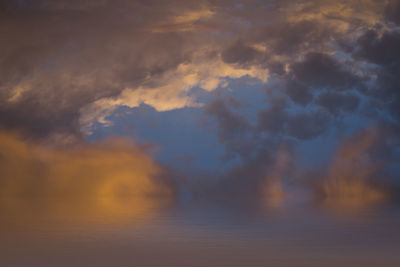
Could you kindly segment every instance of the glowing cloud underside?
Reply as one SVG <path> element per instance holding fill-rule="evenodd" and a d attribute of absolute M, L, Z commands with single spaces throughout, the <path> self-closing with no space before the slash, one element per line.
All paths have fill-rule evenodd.
<path fill-rule="evenodd" d="M 38 218 L 42 216 L 67 222 L 79 221 L 81 223 L 101 218 L 106 222 L 110 220 L 117 222 L 135 219 L 142 219 L 154 214 L 155 210 L 171 202 L 174 196 L 172 187 L 162 181 L 163 169 L 142 151 L 125 140 L 112 140 L 99 144 L 83 145 L 67 150 L 55 150 L 24 142 L 13 135 L 5 133 L 0 133 L 0 168 L 2 175 L 0 179 L 0 207 L 4 213 L 25 219 Z"/>
<path fill-rule="evenodd" d="M 368 150 L 373 146 L 376 141 L 372 132 L 366 132 L 356 141 L 350 141 L 344 142 L 338 150 L 335 158 L 328 172 L 327 177 L 323 185 L 323 193 L 325 198 L 324 203 L 334 208 L 366 208 L 372 205 L 380 203 L 388 200 L 389 194 L 371 182 L 371 178 L 380 166 L 370 161 L 367 155 Z"/>
<path fill-rule="evenodd" d="M 158 111 L 165 111 L 189 107 L 201 107 L 203 103 L 198 103 L 195 98 L 190 96 L 189 91 L 196 86 L 207 91 L 212 91 L 220 87 L 226 87 L 228 84 L 227 78 L 236 79 L 247 76 L 257 79 L 263 83 L 267 82 L 269 74 L 267 70 L 255 67 L 247 68 L 243 68 L 224 63 L 218 56 L 217 59 L 203 60 L 190 64 L 182 64 L 178 66 L 176 70 L 171 71 L 160 77 L 154 80 L 148 85 L 139 86 L 138 88 L 125 88 L 119 96 L 111 98 L 103 98 L 86 107 L 81 110 L 81 114 L 80 123 L 84 131 L 88 134 L 92 125 L 96 121 L 106 126 L 113 123 L 107 119 L 118 107 L 123 106 L 132 108 L 137 107 L 141 104 L 146 104 L 153 107 Z"/>

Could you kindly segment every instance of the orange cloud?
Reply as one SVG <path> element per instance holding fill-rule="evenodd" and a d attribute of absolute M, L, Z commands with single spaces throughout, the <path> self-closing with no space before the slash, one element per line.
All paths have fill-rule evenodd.
<path fill-rule="evenodd" d="M 340 32 L 345 32 L 361 24 L 361 23 L 370 26 L 374 26 L 382 20 L 384 11 L 387 1 L 362 0 L 354 1 L 342 0 L 338 1 L 326 0 L 320 0 L 318 1 L 307 1 L 294 5 L 290 5 L 284 8 L 283 11 L 287 16 L 288 21 L 295 22 L 310 20 L 316 20 L 323 24 L 331 26 Z"/>
<path fill-rule="evenodd" d="M 189 91 L 196 86 L 208 91 L 212 91 L 220 87 L 224 87 L 228 86 L 228 78 L 235 79 L 247 76 L 251 77 L 265 83 L 269 80 L 269 71 L 255 66 L 248 68 L 227 64 L 220 58 L 202 60 L 201 57 L 205 55 L 201 52 L 193 63 L 181 64 L 174 70 L 167 72 L 163 75 L 148 85 L 140 86 L 136 88 L 126 88 L 117 96 L 100 99 L 89 105 L 81 109 L 80 124 L 84 132 L 90 133 L 92 124 L 97 121 L 107 126 L 113 124 L 107 119 L 118 106 L 124 106 L 132 108 L 137 107 L 143 103 L 151 106 L 158 111 L 166 111 L 188 107 L 201 107 L 203 104 L 196 101 L 198 100 L 189 95 Z"/>
<path fill-rule="evenodd" d="M 290 163 L 291 159 L 286 146 L 282 146 L 278 152 L 276 161 L 272 169 L 268 174 L 262 186 L 262 203 L 265 207 L 270 208 L 274 208 L 281 207 L 284 203 L 285 199 L 287 198 L 287 194 L 284 190 L 282 185 L 282 181 L 285 176 L 290 170 Z"/>
<path fill-rule="evenodd" d="M 150 31 L 154 33 L 180 32 L 188 31 L 189 32 L 194 31 L 213 30 L 213 28 L 208 25 L 203 23 L 209 20 L 214 16 L 215 12 L 207 8 L 202 8 L 204 9 L 186 11 L 181 14 L 173 16 L 165 21 L 162 22 L 149 28 Z"/>
<path fill-rule="evenodd" d="M 353 209 L 363 209 L 388 200 L 389 196 L 388 192 L 381 188 L 371 182 L 371 178 L 381 166 L 373 162 L 368 155 L 369 150 L 372 149 L 377 140 L 373 132 L 369 131 L 358 135 L 349 139 L 342 143 L 330 167 L 322 188 L 324 199 L 324 204 L 329 207 L 339 210 Z"/>
<path fill-rule="evenodd" d="M 0 178 L 0 207 L 4 219 L 16 222 L 35 221 L 39 218 L 46 218 L 50 221 L 85 224 L 94 222 L 109 223 L 121 223 L 150 217 L 156 215 L 158 210 L 172 201 L 174 197 L 173 186 L 161 178 L 166 172 L 139 148 L 132 145 L 128 140 L 120 139 L 110 140 L 102 143 L 81 145 L 68 149 L 51 149 L 40 145 L 22 141 L 16 135 L 0 132 L 0 170 L 2 174 Z"/>

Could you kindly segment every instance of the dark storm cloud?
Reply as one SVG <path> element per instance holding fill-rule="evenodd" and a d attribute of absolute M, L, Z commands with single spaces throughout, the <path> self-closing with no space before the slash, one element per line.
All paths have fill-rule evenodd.
<path fill-rule="evenodd" d="M 30 136 L 34 138 L 39 138 L 50 134 L 59 132 L 77 137 L 80 137 L 79 124 L 78 117 L 79 119 L 79 112 L 75 110 L 65 110 L 57 111 L 51 107 L 43 109 L 37 101 L 31 102 L 29 98 L 21 102 L 18 106 L 5 104 L 4 102 L 0 109 L 0 120 L 3 128 L 23 130 L 29 132 Z"/>
<path fill-rule="evenodd" d="M 236 136 L 241 134 L 247 130 L 250 126 L 246 119 L 240 115 L 233 113 L 227 106 L 227 105 L 223 99 L 219 98 L 214 100 L 208 105 L 206 109 L 206 113 L 215 117 L 218 123 L 220 132 L 219 131 L 219 136 L 222 140 L 229 139 Z"/>
<path fill-rule="evenodd" d="M 400 1 L 396 0 L 391 0 L 389 4 L 387 6 L 385 10 L 385 18 L 390 22 L 392 22 L 398 25 L 400 24 Z"/>
<path fill-rule="evenodd" d="M 311 102 L 314 98 L 313 94 L 311 89 L 300 82 L 291 80 L 287 82 L 286 88 L 286 92 L 289 97 L 296 103 L 300 105 L 305 106 Z"/>
<path fill-rule="evenodd" d="M 288 117 L 288 115 L 285 110 L 286 105 L 282 103 L 283 104 L 274 105 L 268 109 L 266 110 L 260 111 L 258 114 L 259 118 L 258 119 L 258 126 L 257 128 L 262 131 L 265 131 L 278 134 L 283 132 L 284 130 L 285 123 Z"/>
<path fill-rule="evenodd" d="M 227 159 L 236 159 L 235 163 L 227 169 L 214 174 L 220 178 L 215 182 L 211 182 L 211 186 L 207 185 L 203 188 L 205 192 L 197 191 L 196 195 L 220 198 L 233 203 L 240 204 L 260 205 L 270 207 L 281 204 L 286 197 L 283 187 L 289 182 L 294 170 L 295 159 L 293 149 L 296 143 L 293 138 L 299 141 L 312 139 L 324 133 L 329 128 L 330 116 L 322 111 L 313 111 L 294 113 L 288 112 L 288 101 L 283 98 L 275 97 L 271 95 L 269 100 L 270 108 L 259 112 L 257 125 L 252 125 L 246 118 L 237 114 L 240 110 L 231 111 L 223 98 L 213 102 L 207 107 L 208 115 L 216 118 L 220 142 L 226 147 Z"/>
<path fill-rule="evenodd" d="M 53 131 L 69 131 L 72 135 L 81 132 L 82 119 L 89 124 L 100 118 L 86 114 L 98 108 L 100 113 L 112 105 L 125 105 L 127 100 L 120 97 L 132 99 L 132 94 L 120 94 L 125 90 L 150 89 L 158 93 L 139 92 L 134 102 L 149 102 L 148 97 L 158 100 L 163 93 L 168 100 L 171 94 L 162 83 L 170 84 L 181 98 L 188 91 L 186 87 L 203 86 L 207 90 L 212 90 L 222 84 L 221 77 L 239 78 L 247 75 L 266 81 L 269 72 L 289 81 L 287 92 L 296 103 L 306 105 L 312 101 L 312 97 L 305 87 L 327 87 L 336 89 L 354 86 L 359 77 L 350 73 L 331 57 L 321 52 L 329 49 L 329 42 L 337 38 L 345 39 L 347 32 L 342 29 L 352 27 L 356 18 L 359 25 L 368 21 L 363 16 L 364 8 L 352 17 L 354 2 L 348 3 L 350 9 L 341 20 L 334 18 L 337 13 L 337 4 L 333 1 L 325 1 L 319 5 L 309 0 L 295 5 L 292 1 L 268 2 L 246 1 L 234 6 L 228 1 L 124 1 L 2 1 L 0 34 L 7 37 L 0 45 L 1 124 L 5 127 L 18 128 L 38 136 L 47 136 Z M 181 104 L 164 104 L 158 110 L 183 106 L 190 100 L 179 98 Z M 185 81 L 182 85 L 164 77 L 175 77 Z M 28 111 L 31 115 L 31 123 L 24 119 Z M 285 76 L 287 67 L 291 76 Z M 307 53 L 303 61 L 297 60 Z M 319 10 L 323 10 L 324 15 L 320 16 Z M 97 102 L 93 109 L 88 107 Z M 222 65 L 218 60 L 222 60 L 226 65 Z M 210 66 L 211 71 L 206 69 L 206 65 Z"/>
<path fill-rule="evenodd" d="M 225 62 L 230 63 L 234 63 L 243 64 L 250 63 L 255 60 L 258 59 L 263 56 L 263 54 L 255 49 L 251 47 L 247 46 L 240 42 L 237 42 L 223 51 L 222 52 L 222 58 Z"/>
<path fill-rule="evenodd" d="M 347 94 L 332 92 L 327 92 L 318 96 L 316 103 L 322 107 L 323 107 L 328 110 L 331 114 L 336 115 L 337 115 L 339 111 L 349 112 L 353 112 L 359 106 L 360 100 L 358 97 L 353 94 Z"/>
<path fill-rule="evenodd" d="M 376 73 L 377 77 L 375 85 L 370 88 L 367 94 L 371 97 L 371 101 L 379 104 L 374 106 L 379 110 L 384 110 L 389 112 L 398 119 L 400 116 L 400 95 L 399 91 L 400 73 L 400 53 L 398 48 L 400 44 L 400 34 L 396 32 L 384 32 L 380 37 L 376 31 L 370 30 L 360 37 L 358 41 L 360 48 L 355 56 L 365 60 L 378 66 Z"/>
<path fill-rule="evenodd" d="M 322 25 L 319 24 L 318 20 L 307 20 L 294 23 L 283 22 L 281 25 L 271 25 L 271 28 L 266 28 L 264 35 L 267 39 L 267 40 L 271 40 L 272 49 L 274 53 L 281 55 L 289 55 L 299 53 L 297 52 L 306 50 L 315 46 L 317 47 L 329 39 L 330 36 L 334 34 L 334 31 L 327 29 Z"/>
<path fill-rule="evenodd" d="M 247 19 L 256 25 L 244 31 L 237 41 L 222 51 L 222 57 L 226 62 L 246 65 L 246 63 L 260 64 L 267 68 L 273 73 L 280 75 L 284 74 L 284 63 L 287 63 L 286 57 L 291 57 L 295 58 L 304 52 L 316 50 L 324 50 L 326 43 L 333 38 L 341 35 L 329 26 L 322 24 L 317 20 L 304 20 L 293 22 L 280 18 L 268 13 L 271 23 L 260 22 L 258 17 L 251 17 Z M 293 61 L 289 60 L 290 64 Z"/>
<path fill-rule="evenodd" d="M 259 119 L 257 127 L 258 130 L 271 134 L 275 134 L 292 137 L 302 140 L 312 139 L 324 133 L 329 128 L 330 116 L 322 111 L 313 111 L 293 113 L 288 112 L 285 106 L 274 106 L 266 110 L 259 112 Z"/>
<path fill-rule="evenodd" d="M 348 90 L 363 88 L 362 79 L 347 69 L 335 59 L 328 55 L 320 53 L 308 53 L 302 61 L 294 63 L 291 70 L 287 75 L 287 80 L 284 85 L 286 93 L 293 102 L 302 106 L 306 106 L 313 103 L 316 93 L 321 92 L 315 101 L 316 104 L 324 108 L 334 115 L 339 114 L 341 111 L 348 112 L 354 111 L 358 106 L 360 100 L 355 95 L 336 91 L 350 91 Z"/>
<path fill-rule="evenodd" d="M 330 119 L 328 115 L 323 112 L 317 111 L 311 112 L 301 114 L 296 114 L 290 117 L 287 123 L 287 135 L 303 140 L 312 139 L 317 137 L 324 133 L 328 130 Z"/>
<path fill-rule="evenodd" d="M 80 1 L 71 2 L 35 1 L 10 1 L 3 4 L 0 31 L 3 41 L 0 45 L 0 107 L 0 122 L 2 126 L 22 130 L 39 137 L 49 135 L 53 131 L 63 130 L 75 135 L 80 131 L 78 122 L 81 108 L 99 99 L 118 95 L 127 86 L 134 87 L 151 77 L 156 77 L 188 59 L 188 54 L 196 45 L 183 45 L 188 40 L 177 33 L 165 34 L 152 33 L 152 28 L 156 25 L 175 17 L 174 10 L 167 6 L 162 11 L 162 3 L 155 3 L 159 8 L 154 9 L 149 3 L 117 1 L 112 2 Z"/>
<path fill-rule="evenodd" d="M 360 49 L 356 55 L 369 61 L 372 63 L 385 66 L 395 65 L 399 64 L 400 56 L 400 52 L 398 48 L 400 44 L 400 34 L 396 32 L 384 32 L 380 38 L 379 33 L 373 30 L 369 30 L 362 35 L 358 40 L 358 44 L 360 45 Z"/>
<path fill-rule="evenodd" d="M 310 87 L 310 89 L 315 89 L 328 88 L 340 90 L 347 90 L 356 84 L 359 80 L 359 78 L 350 72 L 344 69 L 344 67 L 332 57 L 326 54 L 320 53 L 308 53 L 303 61 L 294 64 L 290 74 L 292 78 Z"/>
<path fill-rule="evenodd" d="M 219 142 L 225 146 L 226 150 L 224 157 L 225 160 L 231 159 L 236 157 L 243 158 L 251 157 L 255 153 L 254 148 L 258 143 L 257 137 L 254 133 L 253 125 L 248 121 L 246 117 L 240 114 L 240 103 L 238 100 L 231 98 L 223 98 L 221 97 L 214 100 L 206 106 L 205 113 L 208 117 L 215 118 Z"/>
<path fill-rule="evenodd" d="M 228 201 L 236 204 L 269 205 L 279 204 L 285 197 L 282 188 L 283 184 L 290 175 L 293 170 L 292 152 L 292 148 L 291 144 L 287 142 L 277 143 L 266 140 L 259 144 L 261 148 L 251 157 L 245 158 L 241 164 L 236 165 L 223 174 L 216 186 L 219 197 L 223 197 Z"/>

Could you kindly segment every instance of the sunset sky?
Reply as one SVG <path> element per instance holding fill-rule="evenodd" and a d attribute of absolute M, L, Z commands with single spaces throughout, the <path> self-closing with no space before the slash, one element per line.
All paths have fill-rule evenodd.
<path fill-rule="evenodd" d="M 51 195 L 95 196 L 120 193 L 138 196 L 161 195 L 172 201 L 188 201 L 194 199 L 273 205 L 291 198 L 302 197 L 331 206 L 367 206 L 383 201 L 394 201 L 399 197 L 400 151 L 400 2 L 393 0 L 264 0 L 195 0 L 112 0 L 2 0 L 0 4 L 0 139 L 0 196 Z"/>
<path fill-rule="evenodd" d="M 316 266 L 320 267 L 355 266 L 400 266 L 400 0 L 0 0 L 0 266 L 13 267 L 36 266 L 46 267 L 157 266 L 197 267 L 210 266 Z"/>

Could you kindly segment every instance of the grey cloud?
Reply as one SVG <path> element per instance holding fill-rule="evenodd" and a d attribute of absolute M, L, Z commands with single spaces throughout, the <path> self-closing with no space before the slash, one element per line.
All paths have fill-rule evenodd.
<path fill-rule="evenodd" d="M 300 51 L 305 50 L 314 46 L 324 43 L 329 37 L 333 32 L 319 25 L 318 21 L 309 21 L 307 20 L 296 23 L 287 23 L 276 29 L 276 40 L 274 43 L 274 52 L 281 54 L 294 54 Z"/>
<path fill-rule="evenodd" d="M 345 70 L 339 63 L 325 54 L 309 52 L 304 61 L 294 64 L 292 59 L 310 51 L 323 51 L 338 33 L 332 26 L 313 18 L 296 21 L 289 18 L 300 12 L 310 11 L 292 9 L 293 1 L 265 2 L 243 1 L 241 7 L 232 8 L 232 3 L 228 1 L 188 1 L 176 0 L 172 2 L 155 0 L 151 1 L 40 1 L 2 1 L 0 35 L 8 37 L 0 45 L 0 79 L 1 122 L 5 126 L 34 132 L 38 135 L 47 135 L 54 128 L 69 128 L 72 133 L 80 132 L 75 122 L 79 119 L 79 110 L 101 98 L 118 96 L 125 87 L 134 88 L 144 84 L 149 85 L 156 84 L 157 77 L 177 68 L 182 63 L 190 63 L 194 54 L 204 51 L 214 51 L 210 58 L 221 56 L 226 63 L 269 69 L 271 73 L 289 81 L 287 92 L 293 101 L 304 106 L 312 102 L 312 93 L 306 91 L 306 87 L 329 87 L 335 89 L 354 86 L 359 78 Z M 31 113 L 35 125 L 48 124 L 41 131 L 22 120 L 25 109 Z M 199 14 L 190 11 L 206 10 L 214 14 L 207 23 Z M 285 64 L 292 65 L 292 72 L 286 77 Z M 257 49 L 257 44 L 266 49 Z M 7 101 L 14 96 L 16 101 Z"/>
<path fill-rule="evenodd" d="M 268 52 L 274 55 L 295 55 L 302 51 L 319 48 L 335 34 L 335 31 L 321 24 L 316 20 L 302 20 L 297 22 L 293 22 L 285 20 L 284 17 L 274 17 L 270 15 L 271 19 L 271 23 L 262 24 L 249 33 L 248 34 L 248 41 L 259 43 L 268 43 Z"/>
<path fill-rule="evenodd" d="M 347 70 L 342 66 L 333 58 L 327 54 L 319 53 L 308 53 L 303 61 L 293 64 L 290 76 L 307 86 L 311 87 L 313 89 L 327 88 L 338 89 L 348 89 L 355 85 L 359 82 L 359 78 Z"/>
<path fill-rule="evenodd" d="M 385 10 L 385 18 L 389 21 L 394 23 L 398 25 L 400 25 L 400 1 L 396 0 L 391 0 L 389 4 L 387 6 Z"/>
<path fill-rule="evenodd" d="M 224 159 L 230 159 L 237 156 L 242 157 L 247 157 L 253 153 L 254 147 L 258 142 L 252 134 L 253 130 L 253 126 L 247 121 L 247 119 L 238 112 L 234 112 L 231 108 L 238 108 L 237 102 L 230 99 L 222 98 L 217 98 L 208 105 L 205 110 L 206 114 L 215 118 L 217 123 L 217 132 L 220 143 L 224 145 L 227 149 Z"/>
<path fill-rule="evenodd" d="M 324 133 L 329 128 L 330 116 L 321 111 L 309 111 L 296 113 L 292 114 L 287 111 L 285 106 L 274 106 L 266 110 L 260 111 L 258 115 L 259 117 L 257 128 L 259 131 L 272 134 L 293 137 L 302 140 L 306 140 L 315 138 Z"/>
<path fill-rule="evenodd" d="M 284 67 L 285 67 L 283 63 L 276 61 L 269 61 L 268 64 L 268 68 L 271 73 L 276 74 L 280 76 L 283 76 L 286 72 Z"/>
<path fill-rule="evenodd" d="M 288 117 L 288 115 L 284 109 L 285 107 L 279 105 L 277 106 L 273 106 L 267 110 L 263 110 L 258 113 L 258 124 L 257 129 L 268 132 L 278 134 L 283 132 L 284 131 L 285 123 Z"/>
<path fill-rule="evenodd" d="M 328 90 L 328 91 L 319 96 L 314 103 L 325 108 L 332 114 L 337 114 L 342 110 L 346 112 L 354 110 L 358 105 L 358 99 L 356 96 L 347 94 L 334 92 L 335 91 L 345 91 L 362 88 L 362 79 L 354 74 L 349 70 L 346 70 L 345 67 L 332 57 L 328 55 L 320 53 L 308 53 L 305 57 L 303 61 L 297 62 L 292 65 L 291 70 L 286 76 L 284 84 L 286 93 L 295 103 L 302 106 L 306 106 L 313 103 L 317 91 Z"/>
<path fill-rule="evenodd" d="M 257 201 L 261 193 L 262 182 L 267 178 L 268 171 L 272 171 L 275 153 L 277 152 L 276 144 L 270 143 L 268 148 L 267 144 L 258 152 L 254 158 L 247 159 L 244 163 L 234 166 L 225 173 L 223 175 L 217 186 L 218 190 L 217 192 L 228 200 L 228 201 L 241 203 L 246 202 L 252 202 Z"/>
<path fill-rule="evenodd" d="M 331 114 L 336 115 L 341 111 L 347 112 L 351 112 L 353 111 L 359 106 L 360 100 L 358 97 L 353 94 L 347 94 L 331 92 L 327 92 L 318 96 L 316 103 L 322 107 L 326 108 Z"/>
<path fill-rule="evenodd" d="M 373 63 L 387 66 L 393 64 L 398 64 L 400 57 L 400 52 L 398 48 L 400 45 L 400 34 L 395 32 L 385 32 L 380 38 L 376 31 L 370 30 L 363 35 L 359 38 L 358 43 L 360 46 L 360 50 L 356 54 L 357 57 L 363 58 Z"/>
<path fill-rule="evenodd" d="M 371 30 L 365 33 L 358 41 L 360 48 L 354 57 L 363 59 L 375 64 L 378 66 L 377 75 L 377 79 L 375 85 L 370 88 L 367 93 L 373 100 L 372 102 L 381 102 L 380 106 L 374 106 L 380 110 L 385 110 L 389 112 L 398 119 L 400 116 L 400 95 L 399 91 L 400 63 L 400 53 L 398 48 L 400 45 L 400 34 L 396 32 L 385 32 L 380 38 L 377 32 Z"/>
<path fill-rule="evenodd" d="M 196 49 L 196 37 L 174 33 L 151 33 L 153 25 L 161 24 L 175 13 L 175 9 L 160 2 L 155 3 L 159 8 L 155 9 L 147 2 L 115 1 L 111 2 L 79 1 L 70 2 L 66 1 L 6 1 L 2 7 L 0 35 L 4 37 L 0 45 L 0 119 L 0 124 L 4 127 L 20 130 L 31 134 L 36 137 L 45 137 L 53 131 L 61 130 L 78 135 L 80 131 L 78 122 L 81 108 L 101 98 L 116 96 L 126 87 L 134 87 L 169 70 L 176 68 L 180 63 L 190 60 L 190 56 Z"/>
<path fill-rule="evenodd" d="M 312 139 L 317 137 L 324 133 L 328 130 L 330 119 L 328 115 L 320 111 L 314 111 L 316 112 L 311 112 L 300 114 L 296 114 L 293 116 L 291 116 L 287 124 L 288 129 L 287 130 L 287 134 L 290 136 L 295 137 L 302 140 Z"/>
<path fill-rule="evenodd" d="M 310 103 L 311 103 L 314 98 L 313 94 L 311 92 L 312 90 L 308 87 L 301 83 L 297 81 L 288 81 L 286 87 L 286 92 L 287 94 L 294 102 L 303 106 L 305 106 Z"/>
<path fill-rule="evenodd" d="M 279 205 L 285 196 L 282 188 L 285 184 L 290 183 L 290 177 L 294 170 L 293 153 L 293 144 L 287 141 L 281 141 L 277 142 L 270 140 L 265 140 L 258 144 L 258 149 L 253 153 L 251 157 L 247 157 L 243 159 L 240 164 L 235 165 L 222 174 L 220 178 L 214 187 L 214 193 L 217 198 L 221 198 L 229 204 L 233 204 L 235 207 L 243 205 L 247 207 L 259 208 L 261 206 L 264 208 L 272 202 Z M 270 195 L 268 190 L 270 186 L 274 186 L 274 194 Z M 282 195 L 278 191 L 282 189 Z"/>
<path fill-rule="evenodd" d="M 222 52 L 222 58 L 225 62 L 230 63 L 234 63 L 243 64 L 250 63 L 255 60 L 258 59 L 264 55 L 252 47 L 247 46 L 241 42 L 237 42 L 223 51 Z"/>
<path fill-rule="evenodd" d="M 226 106 L 225 102 L 221 99 L 216 99 L 209 104 L 206 109 L 206 113 L 210 115 L 214 115 L 217 119 L 220 131 L 219 136 L 223 139 L 235 136 L 235 135 L 239 135 L 248 129 L 249 125 L 246 119 L 240 115 L 234 113 Z"/>

